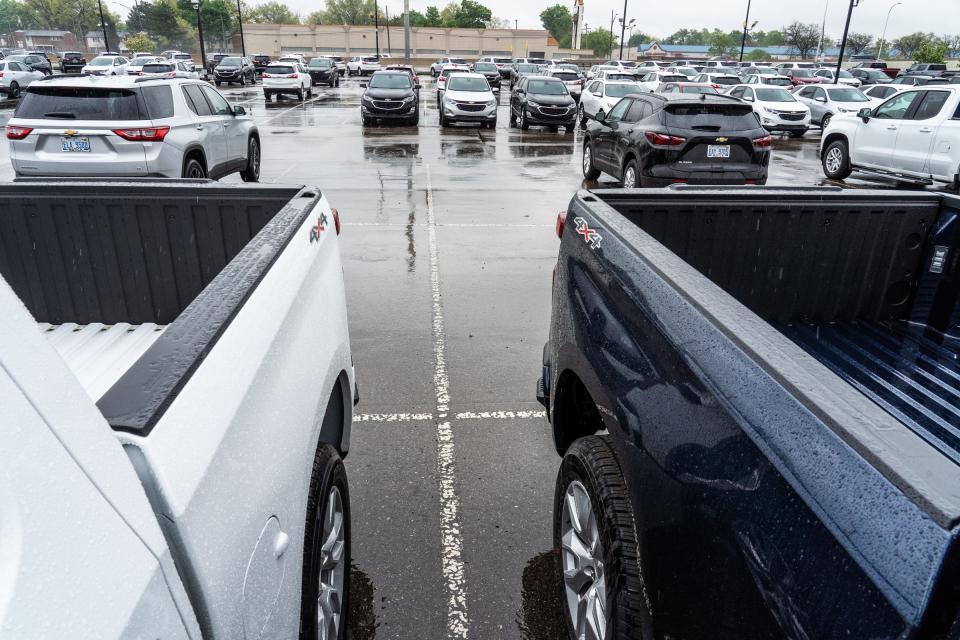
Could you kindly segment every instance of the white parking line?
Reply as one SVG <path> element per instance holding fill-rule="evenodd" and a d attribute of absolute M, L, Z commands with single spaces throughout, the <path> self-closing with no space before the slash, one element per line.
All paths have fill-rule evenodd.
<path fill-rule="evenodd" d="M 447 418 L 449 403 L 449 383 L 445 358 L 445 337 L 443 311 L 440 289 L 436 225 L 430 167 L 426 164 L 428 237 L 433 314 L 433 329 L 435 362 L 434 383 L 436 398 L 437 422 L 437 468 L 441 502 L 440 520 L 442 556 L 442 569 L 448 594 L 447 639 L 466 639 L 468 635 L 468 621 L 466 601 L 464 567 L 462 555 L 463 543 L 459 515 L 459 499 L 456 493 L 455 461 L 453 435 L 450 422 Z"/>
<path fill-rule="evenodd" d="M 544 411 L 530 410 L 532 411 L 504 411 L 482 412 L 466 412 L 456 413 L 456 420 L 476 420 L 499 419 L 522 419 L 545 418 L 547 413 Z"/>
<path fill-rule="evenodd" d="M 273 115 L 269 118 L 258 122 L 258 124 L 264 124 L 268 123 L 277 118 L 291 111 L 299 108 L 316 100 L 322 97 L 318 95 L 311 98 L 298 103 L 295 105 L 278 113 Z"/>
<path fill-rule="evenodd" d="M 433 420 L 433 414 L 429 413 L 393 413 L 391 414 L 360 414 L 353 417 L 353 423 L 374 422 L 417 422 Z"/>

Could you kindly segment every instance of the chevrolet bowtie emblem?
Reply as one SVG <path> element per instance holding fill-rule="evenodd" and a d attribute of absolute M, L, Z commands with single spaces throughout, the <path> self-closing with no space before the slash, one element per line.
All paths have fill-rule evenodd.
<path fill-rule="evenodd" d="M 715 142 L 720 143 L 724 143 L 728 142 L 728 138 L 724 137 L 720 137 L 716 138 Z"/>
<path fill-rule="evenodd" d="M 74 136 L 78 134 L 77 130 L 70 129 L 64 131 L 64 135 L 70 136 Z"/>

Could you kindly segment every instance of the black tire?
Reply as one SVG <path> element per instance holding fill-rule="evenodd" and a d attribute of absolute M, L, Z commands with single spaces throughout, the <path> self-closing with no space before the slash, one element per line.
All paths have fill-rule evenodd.
<path fill-rule="evenodd" d="M 349 493 L 346 472 L 342 461 L 335 448 L 321 443 L 316 452 L 310 483 L 306 513 L 304 541 L 303 573 L 301 595 L 300 640 L 317 640 L 317 629 L 319 588 L 323 539 L 323 522 L 329 499 L 335 488 L 342 499 L 344 536 L 342 562 L 344 566 L 343 589 L 339 603 L 341 614 L 335 640 L 342 640 L 347 637 L 349 601 L 351 543 Z"/>
<path fill-rule="evenodd" d="M 821 130 L 825 130 L 829 124 L 832 118 L 832 114 L 828 114 L 824 115 L 821 121 Z"/>
<path fill-rule="evenodd" d="M 363 127 L 370 126 L 371 122 L 370 118 L 366 116 L 362 116 L 362 123 Z"/>
<path fill-rule="evenodd" d="M 510 126 L 516 126 L 516 124 L 517 120 L 516 115 L 513 111 L 512 106 L 511 107 L 509 118 L 509 122 Z"/>
<path fill-rule="evenodd" d="M 803 137 L 806 133 L 806 129 L 801 131 L 793 131 L 789 132 L 790 137 L 795 138 L 799 138 Z"/>
<path fill-rule="evenodd" d="M 843 180 L 851 174 L 852 170 L 850 163 L 850 159 L 848 146 L 846 142 L 842 140 L 835 140 L 828 145 L 824 151 L 821 160 L 822 167 L 825 175 L 832 180 Z"/>
<path fill-rule="evenodd" d="M 444 115 L 442 109 L 439 116 L 439 121 L 440 127 L 444 128 L 450 125 L 449 124 L 449 123 Z"/>
<path fill-rule="evenodd" d="M 242 74 L 240 80 L 240 85 L 241 87 L 245 87 L 247 83 L 246 80 L 246 75 Z"/>
<path fill-rule="evenodd" d="M 569 122 L 564 125 L 565 131 L 565 133 L 569 134 L 573 133 L 577 125 L 577 124 L 576 120 Z"/>
<path fill-rule="evenodd" d="M 635 159 L 631 159 L 624 167 L 622 179 L 623 181 L 623 187 L 629 189 L 634 189 L 640 187 L 641 180 L 639 167 L 637 162 Z M 628 174 L 630 169 L 632 169 L 633 175 L 632 184 L 628 184 Z"/>
<path fill-rule="evenodd" d="M 587 116 L 584 108 L 582 104 L 578 108 L 578 118 L 581 129 L 586 129 L 587 125 Z"/>
<path fill-rule="evenodd" d="M 419 114 L 419 109 L 418 109 L 416 114 L 410 119 L 410 126 L 418 126 L 420 117 Z"/>
<path fill-rule="evenodd" d="M 259 142 L 256 138 L 251 136 L 248 141 L 248 147 L 247 164 L 245 168 L 240 171 L 240 177 L 245 182 L 259 182 L 261 163 L 261 155 Z"/>
<path fill-rule="evenodd" d="M 554 125 L 552 126 L 550 126 L 549 129 L 552 133 L 556 133 L 559 131 L 559 127 Z"/>
<path fill-rule="evenodd" d="M 529 130 L 530 125 L 527 119 L 526 112 L 525 108 L 521 108 L 519 119 L 519 127 L 523 130 Z"/>
<path fill-rule="evenodd" d="M 591 180 L 595 180 L 600 177 L 601 171 L 595 166 L 592 147 L 592 142 L 588 141 L 584 141 L 583 150 L 584 157 L 582 162 L 583 174 L 586 179 Z M 589 150 L 589 160 L 587 156 Z"/>
<path fill-rule="evenodd" d="M 266 101 L 269 102 L 271 101 L 272 95 L 270 92 L 265 90 L 263 93 Z"/>
<path fill-rule="evenodd" d="M 10 85 L 8 92 L 8 98 L 20 98 L 20 86 L 16 81 L 12 81 Z"/>
<path fill-rule="evenodd" d="M 216 82 L 215 80 L 215 85 L 218 87 L 220 87 L 222 83 L 220 82 L 222 81 L 217 80 Z"/>
<path fill-rule="evenodd" d="M 202 179 L 207 177 L 207 171 L 201 161 L 194 157 L 187 160 L 184 165 L 182 178 L 189 178 Z"/>
<path fill-rule="evenodd" d="M 595 517 L 599 542 L 602 548 L 603 573 L 606 584 L 606 639 L 611 640 L 645 640 L 653 638 L 653 625 L 641 569 L 641 555 L 633 508 L 620 466 L 605 436 L 589 436 L 575 441 L 566 452 L 557 477 L 554 505 L 554 547 L 560 550 L 561 557 L 557 563 L 556 577 L 569 638 L 577 638 L 567 598 L 563 570 L 563 511 L 569 487 L 576 491 L 584 489 Z"/>
<path fill-rule="evenodd" d="M 304 92 L 302 87 L 299 87 L 297 91 L 297 98 L 300 102 L 304 100 Z"/>

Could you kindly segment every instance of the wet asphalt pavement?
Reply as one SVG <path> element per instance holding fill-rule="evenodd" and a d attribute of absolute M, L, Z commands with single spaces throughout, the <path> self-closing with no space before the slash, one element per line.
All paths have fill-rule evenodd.
<path fill-rule="evenodd" d="M 318 185 L 341 215 L 344 226 L 341 238 L 352 341 L 361 397 L 348 465 L 353 515 L 353 581 L 350 606 L 354 639 L 517 638 L 543 640 L 561 637 L 562 622 L 554 585 L 551 525 L 553 486 L 559 461 L 534 391 L 549 325 L 551 273 L 558 247 L 553 223 L 578 187 L 618 187 L 606 177 L 598 184 L 583 182 L 580 169 L 582 134 L 509 128 L 507 113 L 508 89 L 502 93 L 498 129 L 491 131 L 469 126 L 439 129 L 432 81 L 424 78 L 420 127 L 360 127 L 360 83 L 345 79 L 340 89 L 315 88 L 315 97 L 301 104 L 289 99 L 265 105 L 260 88 L 223 89 L 233 102 L 245 106 L 259 126 L 263 143 L 262 181 Z M 817 156 L 819 131 L 811 131 L 804 139 L 776 139 L 769 184 L 816 185 L 824 183 Z M 5 145 L 0 145 L 0 180 L 13 179 Z M 0 104 L 0 125 L 13 112 Z"/>

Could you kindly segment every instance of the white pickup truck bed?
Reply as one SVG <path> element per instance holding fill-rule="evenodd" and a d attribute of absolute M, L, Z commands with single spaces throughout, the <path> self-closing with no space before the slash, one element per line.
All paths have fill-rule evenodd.
<path fill-rule="evenodd" d="M 167 326 L 152 323 L 136 324 L 120 323 L 112 325 L 97 323 L 82 325 L 71 323 L 57 325 L 38 323 L 40 329 L 67 364 L 92 399 L 97 402 L 161 335 Z"/>

